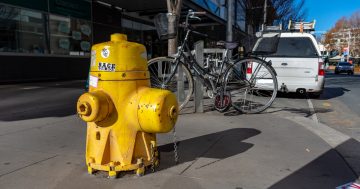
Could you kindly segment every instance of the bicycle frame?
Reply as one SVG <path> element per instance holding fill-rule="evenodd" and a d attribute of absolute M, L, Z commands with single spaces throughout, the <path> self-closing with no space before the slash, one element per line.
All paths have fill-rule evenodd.
<path fill-rule="evenodd" d="M 271 61 L 266 61 L 266 56 L 262 58 L 248 54 L 244 57 L 236 57 L 228 53 L 231 49 L 235 49 L 237 44 L 226 42 L 220 42 L 220 46 L 225 46 L 225 53 L 222 60 L 217 57 L 209 62 L 205 67 L 201 66 L 203 62 L 198 62 L 196 57 L 191 51 L 189 39 L 191 33 L 202 36 L 209 37 L 194 30 L 188 23 L 188 18 L 202 20 L 195 15 L 203 15 L 203 12 L 194 12 L 190 11 L 187 15 L 184 30 L 184 35 L 177 53 L 172 57 L 161 57 L 149 61 L 149 66 L 155 64 L 153 74 L 155 74 L 154 82 L 157 83 L 156 87 L 173 91 L 178 91 L 178 100 L 181 104 L 182 109 L 188 103 L 194 90 L 194 86 L 193 81 L 195 76 L 206 88 L 207 95 L 211 98 L 214 98 L 215 109 L 221 112 L 226 111 L 232 104 L 237 110 L 248 113 L 257 113 L 262 111 L 271 105 L 276 95 L 277 86 L 276 73 L 271 66 Z M 265 80 L 269 85 L 270 97 L 265 93 L 258 93 L 257 91 L 262 89 L 266 90 L 268 89 L 257 86 L 256 82 L 259 77 L 260 84 L 264 79 L 269 79 L 272 81 Z M 265 95 L 266 98 L 271 97 L 264 105 L 261 104 L 263 99 L 252 104 L 254 90 L 259 96 Z M 240 93 L 238 99 L 243 100 L 243 104 L 233 104 L 231 99 L 233 95 L 232 91 L 236 92 L 233 94 Z M 252 98 L 247 101 L 248 90 L 252 92 L 248 95 Z M 270 73 L 270 77 L 263 78 L 264 74 Z M 251 71 L 249 74 L 250 68 L 248 63 L 252 64 Z M 261 71 L 263 66 L 266 71 Z M 161 75 L 162 79 L 158 80 Z M 258 77 L 258 73 L 262 75 Z M 187 77 L 185 81 L 183 77 Z M 235 100 L 234 102 L 242 102 Z M 195 54 L 200 54 L 200 51 Z M 165 64 L 165 69 L 162 68 Z M 165 73 L 159 73 L 165 71 Z"/>
<path fill-rule="evenodd" d="M 193 54 L 191 54 L 191 50 L 188 44 L 188 40 L 190 33 L 194 33 L 201 34 L 197 32 L 192 30 L 187 27 L 185 29 L 186 33 L 182 43 L 177 54 L 176 53 L 174 61 L 175 63 L 174 71 L 173 69 L 170 76 L 165 82 L 165 83 L 169 82 L 171 78 L 175 75 L 178 68 L 179 64 L 183 64 L 189 68 L 190 70 L 194 70 L 196 77 L 200 78 L 200 80 L 203 84 L 207 85 L 207 83 L 203 81 L 209 78 L 210 84 L 212 86 L 206 86 L 211 88 L 214 92 L 216 92 L 216 88 L 221 82 L 222 77 L 224 72 L 221 73 L 223 74 L 217 75 L 218 76 L 212 74 L 208 71 L 201 67 L 197 61 L 196 60 Z M 230 62 L 227 56 L 225 56 L 221 66 L 221 70 L 225 69 L 224 68 L 225 63 L 226 63 Z M 215 85 L 210 78 L 216 78 L 216 80 Z M 188 57 L 185 53 L 186 52 L 190 52 L 189 53 Z M 183 58 L 184 62 L 181 61 L 181 58 Z M 226 55 L 228 51 L 226 48 Z"/>

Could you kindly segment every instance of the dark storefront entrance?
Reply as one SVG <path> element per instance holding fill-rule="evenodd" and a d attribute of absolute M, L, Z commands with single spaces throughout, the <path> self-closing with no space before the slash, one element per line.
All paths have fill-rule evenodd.
<path fill-rule="evenodd" d="M 167 55 L 167 41 L 159 41 L 152 19 L 157 13 L 167 12 L 165 0 L 144 1 L 140 0 L 125 1 L 115 0 L 105 0 L 101 1 L 93 0 L 34 0 L 30 1 L 24 0 L 0 0 L 0 56 L 1 60 L 0 83 L 24 81 L 45 80 L 87 79 L 91 45 L 101 42 L 108 41 L 111 33 L 124 33 L 128 35 L 128 40 L 141 43 L 146 46 L 149 58 Z M 218 8 L 209 2 L 201 0 L 184 0 L 182 17 L 190 9 L 201 11 L 207 11 L 208 13 L 199 24 L 195 25 L 199 31 L 204 31 L 216 39 L 225 39 L 225 31 L 224 10 Z M 211 47 L 211 40 L 206 40 L 207 47 Z M 208 7 L 204 6 L 200 1 L 207 2 Z M 194 41 L 199 40 L 194 37 Z"/>

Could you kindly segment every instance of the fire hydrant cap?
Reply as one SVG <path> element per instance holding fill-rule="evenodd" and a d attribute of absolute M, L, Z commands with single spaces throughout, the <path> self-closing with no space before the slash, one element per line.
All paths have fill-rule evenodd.
<path fill-rule="evenodd" d="M 139 94 L 141 96 L 139 101 L 138 112 L 138 117 L 140 126 L 142 131 L 150 133 L 165 133 L 170 131 L 174 126 L 176 122 L 178 115 L 178 107 L 177 100 L 175 95 L 169 91 L 165 90 L 150 88 L 141 90 Z"/>
<path fill-rule="evenodd" d="M 111 41 L 117 42 L 120 41 L 127 41 L 127 36 L 125 34 L 115 33 L 116 34 L 112 34 L 111 37 Z"/>
<path fill-rule="evenodd" d="M 80 97 L 77 104 L 77 112 L 81 119 L 88 122 L 93 122 L 100 121 L 104 119 L 111 113 L 112 109 L 112 105 L 109 100 L 105 93 L 104 93 L 100 91 L 96 91 L 96 92 L 85 93 L 82 95 Z"/>

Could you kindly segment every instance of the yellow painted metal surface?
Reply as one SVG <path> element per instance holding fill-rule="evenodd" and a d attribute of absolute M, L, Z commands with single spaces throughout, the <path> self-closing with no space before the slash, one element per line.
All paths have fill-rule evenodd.
<path fill-rule="evenodd" d="M 146 51 L 144 46 L 136 43 L 128 42 L 125 35 L 119 34 L 113 34 L 110 41 L 92 46 L 91 64 L 89 84 L 89 92 L 82 95 L 79 99 L 77 105 L 77 111 L 80 118 L 87 122 L 86 161 L 88 168 L 88 172 L 92 173 L 97 170 L 108 171 L 110 177 L 115 177 L 117 172 L 122 171 L 134 170 L 137 174 L 142 175 L 144 172 L 144 168 L 152 163 L 158 164 L 158 153 L 156 149 L 156 133 L 162 133 L 169 132 L 174 126 L 176 122 L 178 114 L 178 107 L 175 95 L 168 91 L 150 88 L 149 74 L 147 68 Z M 155 144 L 155 148 L 151 148 L 151 144 Z M 152 154 L 156 155 L 152 160 Z"/>

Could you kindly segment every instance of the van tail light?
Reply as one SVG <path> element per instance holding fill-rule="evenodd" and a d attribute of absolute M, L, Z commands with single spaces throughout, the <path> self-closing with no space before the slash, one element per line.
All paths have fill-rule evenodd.
<path fill-rule="evenodd" d="M 323 62 L 319 62 L 318 75 L 320 76 L 324 76 L 325 75 L 324 64 Z"/>
<path fill-rule="evenodd" d="M 252 74 L 252 67 L 253 63 L 252 62 L 248 62 L 247 65 L 247 74 Z"/>

